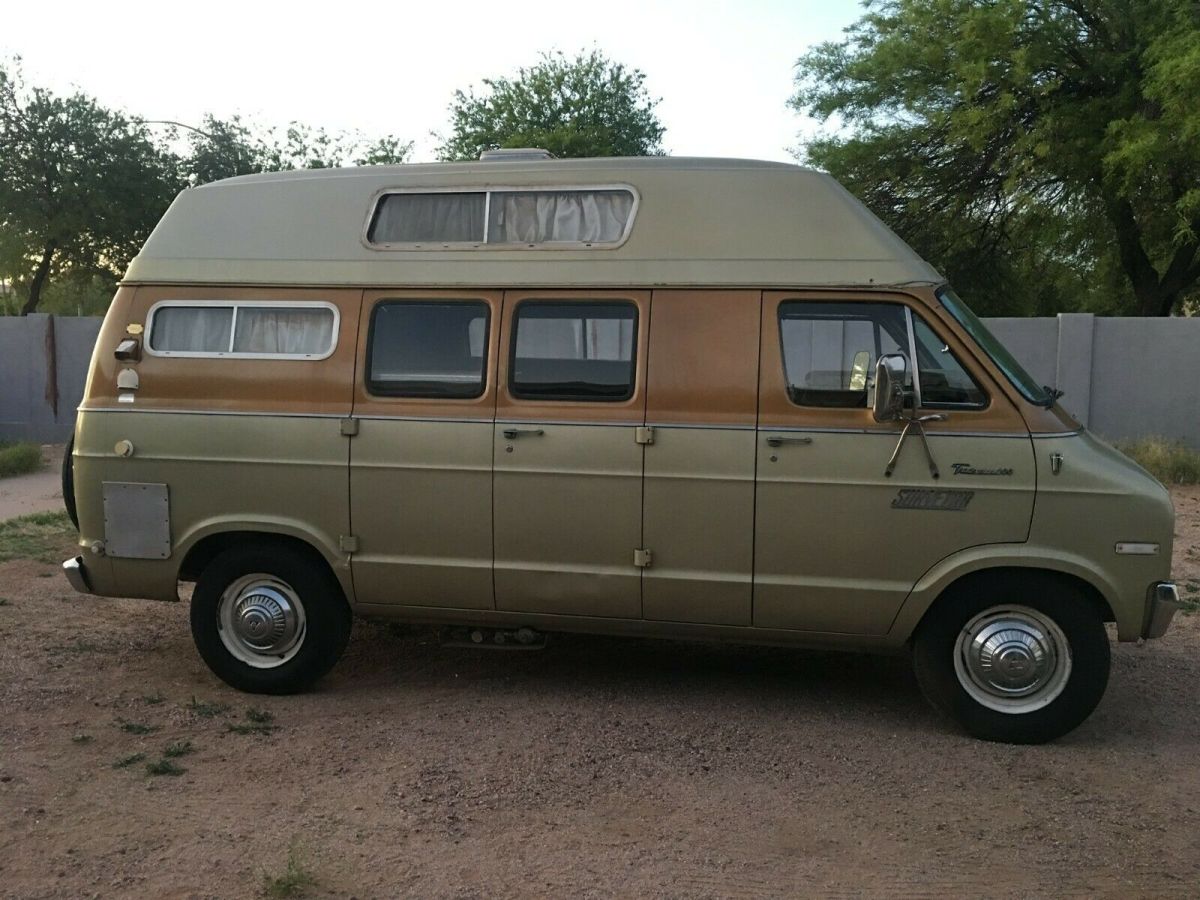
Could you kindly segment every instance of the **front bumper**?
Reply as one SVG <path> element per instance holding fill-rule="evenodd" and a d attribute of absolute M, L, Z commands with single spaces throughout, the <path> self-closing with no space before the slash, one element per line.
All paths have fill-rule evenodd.
<path fill-rule="evenodd" d="M 62 563 L 63 571 L 68 581 L 77 592 L 85 594 L 94 594 L 81 556 L 77 556 Z"/>
<path fill-rule="evenodd" d="M 1147 639 L 1161 638 L 1167 630 L 1175 614 L 1181 606 L 1175 584 L 1171 582 L 1158 582 L 1150 586 L 1147 607 L 1147 613 L 1142 636 Z"/>

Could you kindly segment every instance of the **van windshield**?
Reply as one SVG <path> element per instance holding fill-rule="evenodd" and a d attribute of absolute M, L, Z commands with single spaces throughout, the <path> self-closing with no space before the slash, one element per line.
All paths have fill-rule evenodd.
<path fill-rule="evenodd" d="M 958 322 L 1001 370 L 1022 395 L 1035 404 L 1048 407 L 1053 405 L 1056 393 L 1038 385 L 1036 381 L 972 311 L 947 285 L 937 291 L 937 296 L 942 305 Z"/>

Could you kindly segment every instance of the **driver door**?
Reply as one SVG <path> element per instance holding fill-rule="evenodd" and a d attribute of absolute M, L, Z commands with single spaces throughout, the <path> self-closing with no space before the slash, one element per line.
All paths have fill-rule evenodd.
<path fill-rule="evenodd" d="M 980 544 L 1024 541 L 1028 534 L 1035 488 L 1032 440 L 1017 409 L 987 378 L 967 349 L 931 316 L 924 315 L 913 297 L 873 292 L 826 294 L 767 292 L 762 307 L 755 525 L 753 625 L 831 633 L 885 634 L 915 582 L 936 562 L 956 551 Z M 876 423 L 868 406 L 871 380 L 880 355 L 899 352 L 918 364 L 907 369 L 917 412 L 945 414 L 947 420 L 927 424 L 928 444 L 940 476 L 935 478 L 919 435 L 909 434 L 890 477 L 884 473 L 904 423 Z"/>

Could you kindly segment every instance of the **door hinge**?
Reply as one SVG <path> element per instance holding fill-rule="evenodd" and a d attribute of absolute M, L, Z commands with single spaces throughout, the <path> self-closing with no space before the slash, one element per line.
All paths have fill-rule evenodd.
<path fill-rule="evenodd" d="M 351 535 L 343 535 L 339 537 L 339 549 L 343 552 L 349 554 L 357 552 L 359 547 L 358 537 Z"/>
<path fill-rule="evenodd" d="M 340 420 L 340 433 L 344 436 L 356 436 L 359 432 L 359 420 L 351 417 L 349 418 L 344 418 Z"/>
<path fill-rule="evenodd" d="M 638 426 L 635 431 L 635 442 L 640 445 L 652 445 L 655 439 L 653 426 Z"/>
<path fill-rule="evenodd" d="M 634 549 L 634 563 L 635 567 L 645 568 L 652 566 L 652 551 L 649 549 Z"/>

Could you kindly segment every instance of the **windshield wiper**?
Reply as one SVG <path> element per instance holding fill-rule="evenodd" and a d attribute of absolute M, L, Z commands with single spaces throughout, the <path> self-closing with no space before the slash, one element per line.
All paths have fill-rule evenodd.
<path fill-rule="evenodd" d="M 1055 401 L 1064 395 L 1064 391 L 1051 386 L 1043 385 L 1042 388 L 1047 397 L 1039 404 L 1048 409 L 1053 407 Z"/>

